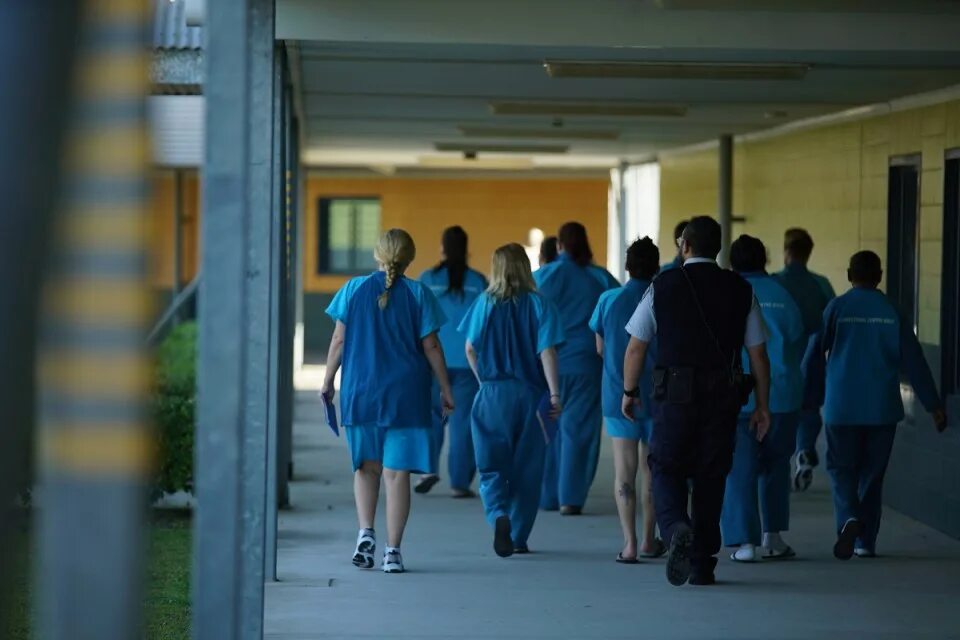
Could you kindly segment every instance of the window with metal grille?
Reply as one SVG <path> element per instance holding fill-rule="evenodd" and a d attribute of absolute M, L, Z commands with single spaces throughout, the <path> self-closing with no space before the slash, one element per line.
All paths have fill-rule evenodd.
<path fill-rule="evenodd" d="M 377 266 L 373 254 L 380 232 L 381 205 L 378 198 L 366 197 L 362 198 L 319 198 L 318 203 L 318 241 L 317 274 L 360 274 L 375 270 Z"/>

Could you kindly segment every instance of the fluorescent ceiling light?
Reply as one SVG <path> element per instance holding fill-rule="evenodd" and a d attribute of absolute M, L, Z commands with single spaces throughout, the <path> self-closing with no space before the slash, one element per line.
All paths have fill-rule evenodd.
<path fill-rule="evenodd" d="M 538 154 L 560 154 L 567 153 L 569 145 L 542 145 L 520 144 L 475 144 L 463 142 L 438 142 L 433 145 L 437 151 L 445 151 L 467 153 L 515 153 Z"/>
<path fill-rule="evenodd" d="M 699 80 L 799 80 L 804 78 L 809 70 L 809 65 L 796 63 L 734 63 L 688 62 L 558 61 L 544 61 L 544 67 L 551 78 L 621 78 Z"/>
<path fill-rule="evenodd" d="M 557 116 L 599 116 L 632 117 L 680 117 L 685 116 L 688 108 L 684 105 L 662 103 L 598 103 L 576 102 L 491 102 L 490 109 L 496 115 L 534 115 Z"/>
<path fill-rule="evenodd" d="M 521 170 L 533 169 L 535 165 L 531 158 L 518 157 L 508 158 L 503 157 L 495 158 L 487 158 L 465 159 L 461 157 L 439 156 L 420 156 L 417 161 L 420 166 L 429 168 L 440 169 Z"/>
<path fill-rule="evenodd" d="M 496 127 L 458 126 L 458 128 L 464 136 L 471 137 L 486 138 L 567 139 L 598 140 L 615 140 L 619 138 L 621 132 L 613 130 L 585 130 L 571 129 L 563 126 L 551 128 L 531 129 Z"/>

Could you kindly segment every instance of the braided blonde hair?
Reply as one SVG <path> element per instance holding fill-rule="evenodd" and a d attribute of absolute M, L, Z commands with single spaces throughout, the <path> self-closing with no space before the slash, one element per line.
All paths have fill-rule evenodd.
<path fill-rule="evenodd" d="M 412 238 L 404 229 L 395 228 L 387 231 L 381 235 L 374 251 L 374 257 L 383 268 L 385 272 L 385 290 L 378 298 L 379 309 L 385 309 L 389 301 L 389 294 L 392 287 L 403 275 L 408 266 L 415 259 L 416 249 Z"/>
<path fill-rule="evenodd" d="M 525 293 L 536 291 L 536 285 L 532 276 L 530 262 L 525 250 L 520 244 L 512 243 L 497 248 L 493 255 L 491 269 L 491 281 L 487 291 L 490 296 L 499 302 L 516 298 Z"/>

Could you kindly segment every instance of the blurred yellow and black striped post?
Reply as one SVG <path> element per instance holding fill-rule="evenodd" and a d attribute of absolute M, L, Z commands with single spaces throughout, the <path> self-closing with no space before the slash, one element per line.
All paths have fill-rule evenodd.
<path fill-rule="evenodd" d="M 150 386 L 150 366 L 145 347 L 146 329 L 151 313 L 145 279 L 148 144 L 145 123 L 145 103 L 148 86 L 148 52 L 145 45 L 148 0 L 87 0 L 83 5 L 71 124 L 64 156 L 64 186 L 61 210 L 56 221 L 52 268 L 43 295 L 43 333 L 38 365 L 41 398 L 38 458 L 41 481 L 39 563 L 40 595 L 38 623 L 41 638 L 81 640 L 129 639 L 141 636 L 143 533 L 146 508 L 146 484 L 154 449 L 143 406 Z"/>

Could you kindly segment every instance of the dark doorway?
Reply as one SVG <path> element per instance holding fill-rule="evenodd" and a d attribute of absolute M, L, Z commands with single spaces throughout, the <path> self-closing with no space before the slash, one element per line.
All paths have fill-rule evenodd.
<path fill-rule="evenodd" d="M 920 155 L 891 158 L 888 177 L 888 230 L 887 273 L 887 294 L 898 308 L 904 321 L 916 331 L 918 322 L 918 229 L 920 178 Z"/>
<path fill-rule="evenodd" d="M 944 395 L 960 393 L 960 149 L 947 154 L 944 177 L 943 259 L 942 277 L 941 318 L 942 390 Z"/>

